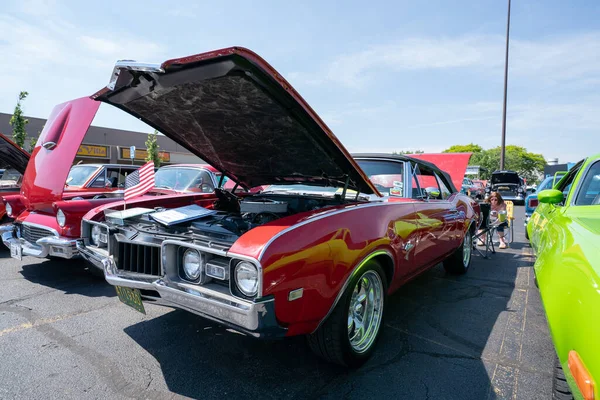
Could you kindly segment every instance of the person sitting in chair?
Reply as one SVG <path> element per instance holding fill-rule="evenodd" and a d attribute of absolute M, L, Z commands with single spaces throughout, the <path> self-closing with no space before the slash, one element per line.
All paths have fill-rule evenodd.
<path fill-rule="evenodd" d="M 504 249 L 508 247 L 508 246 L 505 240 L 504 228 L 508 227 L 508 223 L 506 221 L 506 215 L 507 209 L 506 204 L 503 199 L 501 195 L 497 192 L 492 192 L 485 202 L 490 204 L 490 222 L 493 224 L 503 221 L 497 225 L 495 229 L 498 233 L 500 241 L 499 249 Z M 481 238 L 478 242 L 478 246 L 484 246 L 485 242 Z"/>

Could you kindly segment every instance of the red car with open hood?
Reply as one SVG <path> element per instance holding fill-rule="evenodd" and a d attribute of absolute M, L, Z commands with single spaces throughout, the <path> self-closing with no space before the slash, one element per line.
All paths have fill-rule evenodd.
<path fill-rule="evenodd" d="M 31 156 L 33 161 L 25 164 L 23 181 L 19 194 L 3 196 L 4 203 L 10 211 L 9 216 L 15 219 L 13 224 L 0 227 L 3 243 L 11 249 L 11 256 L 18 259 L 25 255 L 41 258 L 51 256 L 69 259 L 78 256 L 76 241 L 80 236 L 81 219 L 86 212 L 95 207 L 122 199 L 125 177 L 139 167 L 132 165 L 104 164 L 83 164 L 71 166 L 77 151 L 91 123 L 100 103 L 86 98 L 56 106 L 42 131 Z M 154 196 L 195 191 L 212 193 L 217 183 L 216 170 L 208 165 L 174 165 L 161 168 L 156 174 L 160 187 L 148 194 Z"/>
<path fill-rule="evenodd" d="M 3 134 L 0 134 L 0 167 L 5 168 L 4 174 L 0 180 L 0 196 L 11 196 L 19 193 L 22 180 L 22 176 L 25 172 L 30 156 L 30 154 L 25 151 Z M 4 220 L 7 214 L 4 202 L 0 202 L 0 220 Z"/>
<path fill-rule="evenodd" d="M 194 153 L 244 189 L 270 184 L 267 190 L 252 193 L 217 189 L 213 192 L 136 199 L 126 204 L 119 202 L 94 208 L 84 216 L 81 241 L 76 244 L 84 257 L 104 269 L 106 280 L 116 287 L 120 300 L 143 312 L 143 301 L 183 309 L 256 337 L 308 335 L 311 348 L 328 361 L 355 367 L 368 359 L 383 328 L 382 319 L 387 296 L 409 280 L 442 261 L 449 273 L 466 273 L 471 262 L 472 236 L 478 225 L 479 207 L 472 199 L 459 194 L 448 175 L 429 162 L 405 156 L 385 154 L 349 154 L 336 137 L 286 80 L 258 55 L 246 49 L 235 47 L 167 61 L 154 65 L 126 61 L 117 63 L 109 85 L 92 96 L 61 106 L 65 110 L 78 104 L 92 109 L 100 102 L 111 104 L 150 125 Z"/>

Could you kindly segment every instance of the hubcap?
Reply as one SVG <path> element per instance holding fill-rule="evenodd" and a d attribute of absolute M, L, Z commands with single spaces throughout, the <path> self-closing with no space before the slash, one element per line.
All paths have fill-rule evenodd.
<path fill-rule="evenodd" d="M 362 353 L 369 349 L 377 336 L 381 321 L 383 310 L 383 301 L 384 297 L 382 280 L 378 274 L 374 271 L 366 271 L 357 282 L 352 293 L 348 313 L 348 335 L 350 344 L 355 352 Z"/>
<path fill-rule="evenodd" d="M 470 261 L 472 250 L 472 237 L 470 233 L 466 233 L 463 243 L 463 263 L 464 267 L 468 267 Z"/>

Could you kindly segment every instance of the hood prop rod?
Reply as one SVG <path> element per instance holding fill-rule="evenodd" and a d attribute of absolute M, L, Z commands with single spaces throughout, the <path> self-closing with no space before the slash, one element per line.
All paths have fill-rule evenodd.
<path fill-rule="evenodd" d="M 348 173 L 346 176 L 346 180 L 343 189 L 343 191 L 341 195 L 341 199 L 344 200 L 345 200 L 346 194 L 349 184 L 350 179 L 350 175 Z"/>

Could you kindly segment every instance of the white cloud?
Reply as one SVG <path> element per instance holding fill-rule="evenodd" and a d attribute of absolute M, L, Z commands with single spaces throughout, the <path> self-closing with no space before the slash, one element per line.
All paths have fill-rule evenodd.
<path fill-rule="evenodd" d="M 324 80 L 351 88 L 360 87 L 378 77 L 380 73 L 416 70 L 451 69 L 458 68 L 475 70 L 487 75 L 500 73 L 504 65 L 505 39 L 502 35 L 467 35 L 456 37 L 434 37 L 411 38 L 384 44 L 374 45 L 355 52 L 339 55 L 317 72 L 306 72 L 296 71 L 291 74 L 291 78 L 307 85 L 323 84 Z M 596 79 L 600 73 L 600 31 L 581 34 L 568 35 L 557 37 L 547 37 L 537 40 L 511 39 L 509 54 L 509 75 L 511 79 L 524 77 L 556 82 L 582 78 L 591 75 Z"/>

